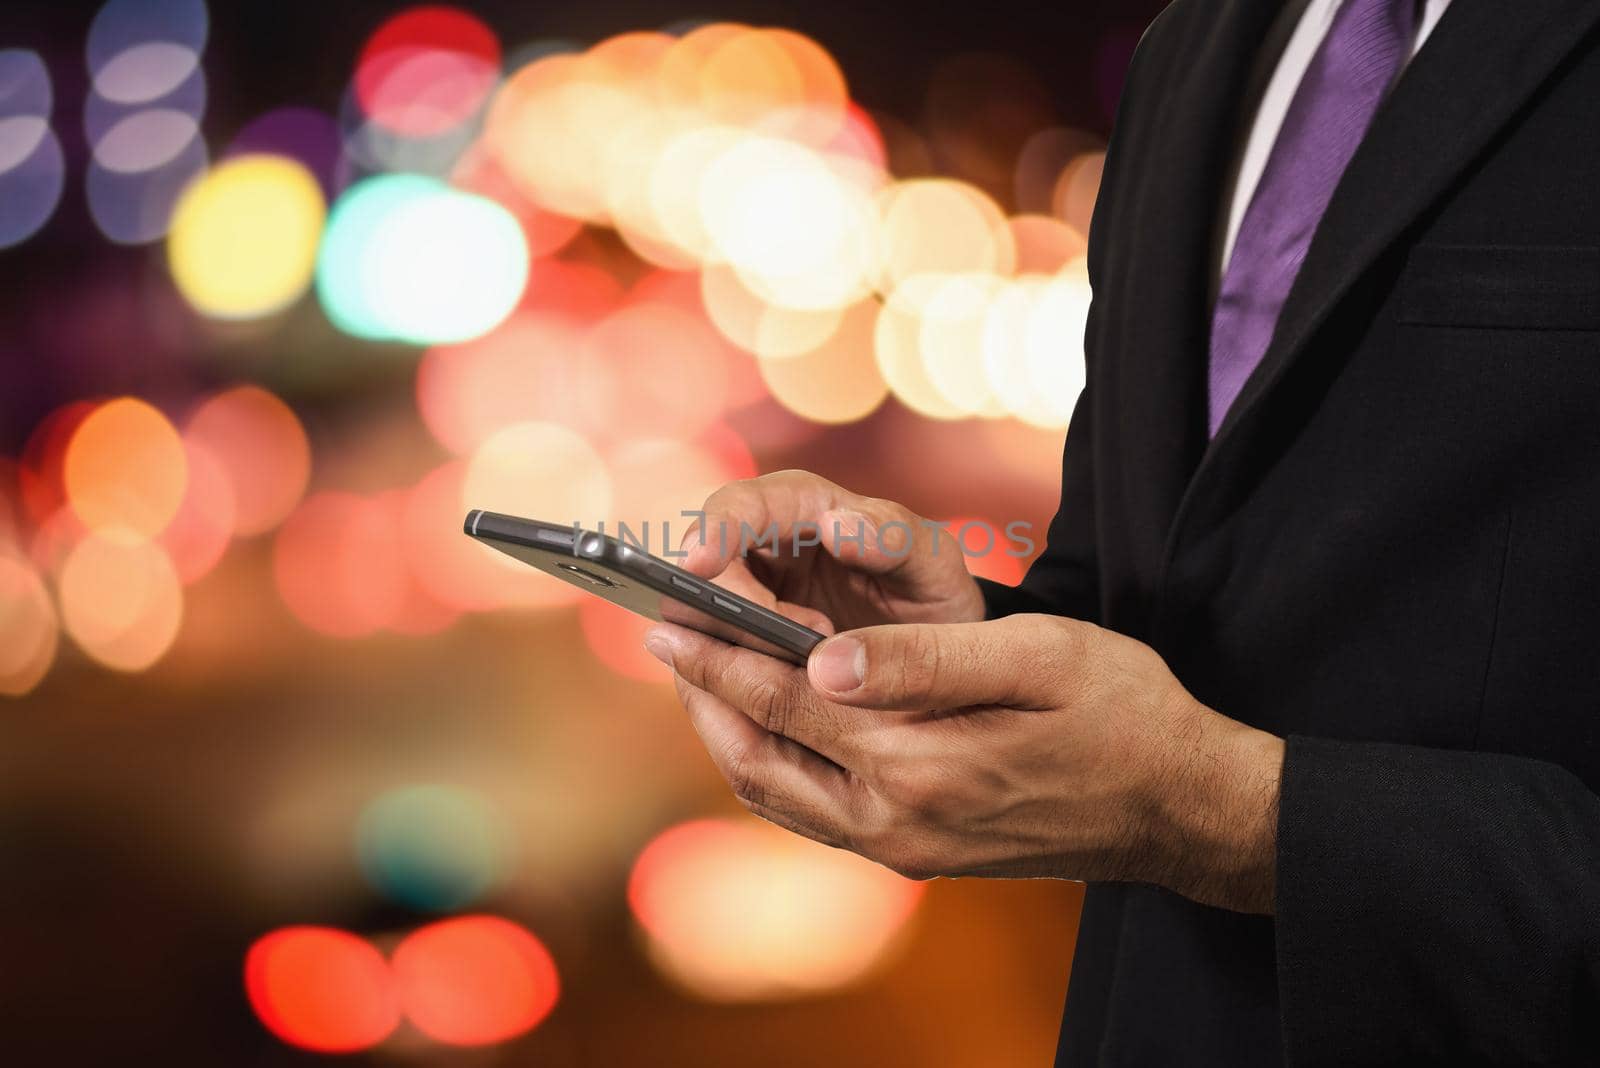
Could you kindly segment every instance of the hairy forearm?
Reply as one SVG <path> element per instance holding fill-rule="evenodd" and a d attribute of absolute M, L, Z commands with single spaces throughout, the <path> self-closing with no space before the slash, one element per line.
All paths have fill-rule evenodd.
<path fill-rule="evenodd" d="M 1196 901 L 1241 912 L 1271 914 L 1273 910 L 1279 787 L 1284 754 L 1283 739 L 1214 714 L 1202 718 L 1202 726 L 1186 759 L 1180 763 L 1158 806 L 1154 848 L 1160 871 L 1158 882 Z"/>

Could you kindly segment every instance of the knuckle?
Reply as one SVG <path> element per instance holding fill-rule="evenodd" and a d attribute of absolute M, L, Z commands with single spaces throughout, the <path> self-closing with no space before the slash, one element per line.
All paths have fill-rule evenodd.
<path fill-rule="evenodd" d="M 741 747 L 730 747 L 725 758 L 725 776 L 735 796 L 743 806 L 752 811 L 766 804 L 767 794 L 757 772 L 758 765 L 750 751 Z"/>
<path fill-rule="evenodd" d="M 754 688 L 754 697 L 750 710 L 751 718 L 770 733 L 787 736 L 796 719 L 796 698 L 791 688 L 783 686 L 763 685 Z"/>
<path fill-rule="evenodd" d="M 944 644 L 934 629 L 925 626 L 911 629 L 896 660 L 899 665 L 902 686 L 910 692 L 936 688 L 947 670 L 945 662 L 946 652 Z"/>
<path fill-rule="evenodd" d="M 882 796 L 898 810 L 918 816 L 930 814 L 939 807 L 939 793 L 936 785 L 922 769 L 903 760 L 894 760 L 883 763 L 877 772 L 879 789 Z"/>

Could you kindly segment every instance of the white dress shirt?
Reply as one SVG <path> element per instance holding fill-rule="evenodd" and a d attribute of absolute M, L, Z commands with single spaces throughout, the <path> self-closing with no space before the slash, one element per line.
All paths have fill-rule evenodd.
<path fill-rule="evenodd" d="M 1252 86 L 1259 99 L 1252 124 L 1238 156 L 1231 191 L 1225 196 L 1229 209 L 1216 276 L 1219 280 L 1230 258 L 1243 217 L 1261 177 L 1293 97 L 1314 56 L 1328 32 L 1342 0 L 1291 0 L 1276 22 L 1263 47 Z M 1437 24 L 1451 0 L 1423 0 L 1411 56 L 1415 56 Z"/>

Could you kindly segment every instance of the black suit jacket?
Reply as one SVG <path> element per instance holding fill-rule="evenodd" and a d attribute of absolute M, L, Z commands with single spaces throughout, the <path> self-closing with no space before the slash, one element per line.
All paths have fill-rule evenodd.
<path fill-rule="evenodd" d="M 1089 380 L 1065 447 L 1062 502 L 1043 555 L 1017 590 L 988 586 L 991 614 L 1039 610 L 1090 619 L 1153 644 L 1197 698 L 1225 714 L 1289 738 L 1281 792 L 1275 920 L 1210 909 L 1148 885 L 1091 885 L 1086 898 L 1058 1057 L 1061 1065 L 1600 1064 L 1600 645 L 1600 0 L 1456 0 L 1379 112 L 1329 206 L 1266 354 L 1214 441 L 1204 431 L 1208 304 L 1219 208 L 1254 58 L 1280 5 L 1274 0 L 1177 0 L 1146 33 L 1130 72 L 1090 240 Z"/>

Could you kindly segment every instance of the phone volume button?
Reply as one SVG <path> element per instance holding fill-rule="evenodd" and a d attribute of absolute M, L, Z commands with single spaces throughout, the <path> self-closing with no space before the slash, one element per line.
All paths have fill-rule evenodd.
<path fill-rule="evenodd" d="M 717 595 L 713 594 L 712 599 L 714 604 L 717 606 L 735 613 L 742 613 L 742 607 L 736 603 Z"/>
<path fill-rule="evenodd" d="M 671 575 L 671 581 L 674 587 L 688 592 L 698 597 L 702 595 L 700 588 L 688 580 L 676 575 Z"/>

